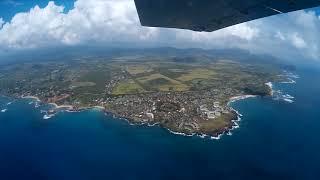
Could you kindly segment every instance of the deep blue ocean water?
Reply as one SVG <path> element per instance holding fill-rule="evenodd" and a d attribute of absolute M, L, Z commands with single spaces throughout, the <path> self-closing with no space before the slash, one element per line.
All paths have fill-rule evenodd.
<path fill-rule="evenodd" d="M 234 130 L 232 136 L 223 135 L 219 140 L 202 139 L 198 137 L 187 137 L 171 134 L 167 130 L 157 127 L 131 126 L 125 121 L 113 118 L 97 110 L 92 110 L 76 113 L 61 112 L 50 119 L 44 120 L 39 108 L 35 108 L 33 104 L 29 104 L 30 100 L 17 100 L 9 105 L 5 105 L 12 100 L 4 97 L 0 97 L 0 109 L 8 109 L 0 115 L 0 180 L 15 179 L 47 179 L 51 180 L 64 179 L 90 180 L 95 179 L 203 179 L 292 179 L 316 180 L 320 178 L 320 115 L 319 111 L 320 103 L 320 71 L 308 69 L 297 71 L 300 77 L 295 84 L 276 84 L 274 89 L 279 89 L 295 97 L 294 103 L 288 103 L 284 101 L 270 98 L 253 98 L 235 102 L 231 105 L 243 115 L 239 129 Z"/>

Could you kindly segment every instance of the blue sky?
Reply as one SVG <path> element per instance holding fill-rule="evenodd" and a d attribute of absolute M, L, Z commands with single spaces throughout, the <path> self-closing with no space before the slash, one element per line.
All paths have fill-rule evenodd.
<path fill-rule="evenodd" d="M 43 0 L 0 0 L 0 55 L 9 52 L 13 53 L 15 52 L 67 46 L 75 47 L 89 44 L 103 46 L 117 45 L 128 46 L 168 46 L 182 48 L 199 48 L 214 49 L 235 48 L 247 50 L 253 53 L 269 54 L 284 59 L 303 59 L 316 61 L 320 61 L 320 40 L 319 36 L 320 28 L 320 8 L 299 11 L 287 14 L 283 14 L 240 24 L 210 33 L 204 32 L 194 32 L 187 30 L 141 27 L 133 0 L 57 0 L 53 1 Z"/>

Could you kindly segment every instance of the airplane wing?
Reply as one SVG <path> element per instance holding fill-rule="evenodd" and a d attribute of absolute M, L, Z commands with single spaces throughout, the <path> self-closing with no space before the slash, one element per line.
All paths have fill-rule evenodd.
<path fill-rule="evenodd" d="M 320 0 L 135 0 L 136 7 L 139 15 L 140 21 L 143 26 L 188 29 L 195 31 L 205 31 L 209 32 L 244 22 L 277 14 L 289 12 L 313 7 L 320 6 Z"/>

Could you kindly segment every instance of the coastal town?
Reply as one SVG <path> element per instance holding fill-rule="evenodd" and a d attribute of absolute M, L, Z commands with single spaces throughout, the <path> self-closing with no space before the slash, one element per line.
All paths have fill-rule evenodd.
<path fill-rule="evenodd" d="M 234 98 L 252 96 L 270 96 L 272 92 L 267 82 L 279 81 L 278 71 L 271 72 L 261 71 L 258 66 L 247 65 L 232 61 L 214 61 L 210 64 L 205 66 L 201 64 L 201 59 L 191 63 L 182 63 L 172 62 L 172 58 L 163 58 L 161 63 L 139 58 L 139 62 L 126 61 L 115 59 L 107 63 L 99 61 L 88 61 L 72 62 L 73 66 L 67 63 L 55 63 L 49 62 L 45 64 L 26 64 L 12 76 L 7 76 L 5 72 L 17 67 L 5 67 L 0 77 L 1 94 L 13 97 L 37 98 L 40 102 L 52 104 L 54 108 L 47 112 L 45 118 L 48 119 L 62 109 L 70 111 L 78 111 L 94 107 L 102 109 L 106 112 L 127 120 L 133 124 L 144 124 L 153 125 L 157 124 L 173 132 L 189 135 L 198 134 L 204 134 L 214 136 L 227 132 L 237 125 L 238 113 L 227 104 Z M 24 71 L 34 72 L 34 74 L 24 74 Z M 78 66 L 73 65 L 78 62 Z"/>

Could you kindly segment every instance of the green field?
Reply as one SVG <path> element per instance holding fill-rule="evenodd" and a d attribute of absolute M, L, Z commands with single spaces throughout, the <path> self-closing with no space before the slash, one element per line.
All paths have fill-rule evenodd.
<path fill-rule="evenodd" d="M 97 84 L 93 82 L 73 82 L 70 86 L 71 89 L 76 88 L 83 87 L 87 87 L 94 86 Z"/>
<path fill-rule="evenodd" d="M 137 64 L 139 65 L 129 65 L 126 67 L 126 71 L 127 70 L 129 74 L 134 75 L 136 75 L 144 73 L 152 72 L 153 70 L 150 66 L 141 64 Z"/>
<path fill-rule="evenodd" d="M 191 70 L 186 74 L 181 75 L 179 78 L 176 79 L 184 82 L 195 80 L 193 79 L 210 79 L 214 78 L 214 76 L 216 73 L 212 70 L 207 69 L 203 68 L 196 68 Z"/>
<path fill-rule="evenodd" d="M 170 78 L 161 74 L 157 73 L 138 78 L 137 79 L 142 85 L 148 89 L 152 90 L 165 91 L 186 91 L 190 88 L 189 86 L 178 81 Z"/>
<path fill-rule="evenodd" d="M 146 91 L 138 84 L 133 80 L 131 79 L 120 83 L 113 89 L 112 94 L 115 95 L 132 94 L 142 93 Z"/>
<path fill-rule="evenodd" d="M 90 82 L 96 84 L 93 86 L 88 86 L 76 88 L 76 90 L 80 90 L 82 92 L 101 93 L 103 93 L 105 88 L 105 83 L 111 78 L 110 76 L 110 72 L 105 70 L 94 70 L 81 74 L 77 81 L 84 82 Z"/>

